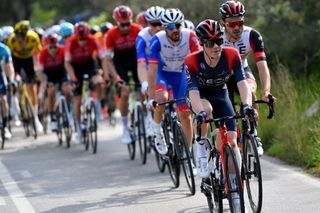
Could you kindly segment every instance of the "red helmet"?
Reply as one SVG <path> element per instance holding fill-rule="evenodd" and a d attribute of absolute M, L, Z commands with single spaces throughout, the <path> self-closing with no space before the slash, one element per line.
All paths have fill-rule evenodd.
<path fill-rule="evenodd" d="M 139 15 L 138 13 L 136 17 L 136 21 L 139 25 L 143 26 L 147 26 L 147 22 L 145 16 L 145 11 L 140 12 Z"/>
<path fill-rule="evenodd" d="M 58 35 L 54 33 L 47 35 L 44 40 L 45 45 L 57 45 L 58 43 Z"/>
<path fill-rule="evenodd" d="M 244 7 L 242 3 L 238 1 L 227 1 L 227 2 L 222 4 L 220 8 L 220 15 L 221 19 L 225 19 L 231 17 L 233 17 L 244 16 L 245 12 L 245 11 Z"/>
<path fill-rule="evenodd" d="M 219 23 L 218 22 L 213 20 L 208 19 L 199 23 L 195 30 L 197 36 L 200 41 L 201 42 L 205 40 L 212 40 L 218 38 L 222 38 L 223 34 L 223 30 Z"/>
<path fill-rule="evenodd" d="M 80 23 L 76 23 L 74 28 L 74 32 L 75 36 L 79 39 L 86 39 L 89 35 L 90 29 L 88 25 L 86 24 L 88 23 L 82 22 L 78 22 Z"/>
<path fill-rule="evenodd" d="M 113 10 L 113 18 L 118 22 L 127 22 L 131 21 L 133 14 L 133 13 L 129 7 L 127 6 L 122 5 L 117 7 Z"/>

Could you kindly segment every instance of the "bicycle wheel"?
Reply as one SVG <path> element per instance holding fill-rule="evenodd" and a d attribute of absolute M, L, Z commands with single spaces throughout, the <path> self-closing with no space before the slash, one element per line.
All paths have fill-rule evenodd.
<path fill-rule="evenodd" d="M 30 131 L 34 137 L 34 139 L 37 139 L 37 131 L 35 123 L 35 118 L 32 110 L 31 103 L 27 97 L 25 99 L 25 105 L 27 110 L 28 118 L 29 118 L 28 121 L 28 125 L 30 129 Z"/>
<path fill-rule="evenodd" d="M 97 125 L 96 110 L 94 101 L 90 101 L 90 103 L 89 107 L 87 111 L 88 116 L 88 126 L 89 124 L 88 131 L 88 136 L 89 142 L 91 145 L 92 149 L 92 153 L 95 154 L 97 151 Z"/>
<path fill-rule="evenodd" d="M 60 104 L 59 102 L 60 112 L 60 118 L 59 120 L 60 126 L 57 127 L 61 129 L 62 141 L 64 137 L 67 148 L 70 148 L 70 143 L 72 135 L 72 133 L 71 124 L 69 123 L 68 114 L 69 113 L 67 103 L 65 99 L 66 98 L 60 98 Z"/>
<path fill-rule="evenodd" d="M 243 188 L 239 170 L 235 157 L 235 155 L 230 145 L 226 144 L 224 150 L 224 165 L 226 188 L 226 193 L 229 204 L 230 210 L 232 213 L 235 212 L 245 212 L 243 193 Z"/>
<path fill-rule="evenodd" d="M 144 118 L 144 114 L 142 109 L 140 105 L 135 106 L 138 108 L 136 109 L 137 115 L 137 122 L 136 120 L 135 126 L 137 129 L 137 138 L 139 143 L 140 155 L 141 160 L 142 164 L 146 164 L 147 156 L 147 140 L 146 136 Z"/>
<path fill-rule="evenodd" d="M 262 205 L 262 191 L 263 193 L 262 184 L 262 177 L 261 173 L 260 160 L 258 155 L 257 148 L 256 144 L 257 144 L 256 140 L 253 136 L 249 135 L 247 135 L 245 139 L 243 153 L 243 166 L 244 176 L 246 184 L 246 187 L 250 205 L 253 212 L 256 213 L 261 211 Z"/>
<path fill-rule="evenodd" d="M 62 146 L 63 142 L 63 136 L 62 129 L 63 123 L 62 118 L 63 120 L 62 116 L 62 112 L 61 112 L 62 110 L 60 106 L 60 105 L 56 107 L 55 114 L 56 119 L 57 123 L 57 128 L 56 132 L 58 139 L 59 146 Z"/>
<path fill-rule="evenodd" d="M 44 134 L 47 134 L 48 124 L 48 113 L 47 102 L 47 98 L 44 98 L 44 100 L 40 101 L 39 108 L 39 119 L 42 124 L 43 128 Z"/>
<path fill-rule="evenodd" d="M 183 170 L 186 181 L 191 194 L 192 195 L 196 194 L 195 193 L 195 184 L 193 171 L 190 154 L 189 147 L 187 144 L 187 140 L 180 123 L 176 122 L 174 126 L 174 136 L 176 140 L 176 150 L 179 160 L 182 165 Z"/>
<path fill-rule="evenodd" d="M 134 127 L 134 112 L 132 112 L 130 118 L 131 124 L 130 128 L 130 132 L 131 140 L 132 140 L 130 144 L 127 145 L 129 154 L 129 158 L 132 160 L 134 160 L 135 156 L 135 151 L 136 147 L 135 142 L 135 137 L 133 129 Z"/>
<path fill-rule="evenodd" d="M 29 122 L 29 119 L 26 107 L 26 104 L 24 103 L 26 99 L 22 99 L 20 100 L 19 101 L 19 106 L 21 110 L 20 114 L 22 122 L 23 122 L 23 126 L 26 137 L 29 137 L 30 135 L 29 124 L 28 126 Z"/>
<path fill-rule="evenodd" d="M 0 128 L 1 134 L 1 149 L 4 149 L 5 141 L 5 132 L 4 127 L 5 129 L 4 122 L 4 111 L 2 101 L 0 101 L 0 117 L 1 115 L 0 122 L 0 126 L 1 130 Z"/>

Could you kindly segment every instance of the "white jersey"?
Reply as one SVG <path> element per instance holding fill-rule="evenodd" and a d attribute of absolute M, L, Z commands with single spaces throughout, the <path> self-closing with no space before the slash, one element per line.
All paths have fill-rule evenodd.
<path fill-rule="evenodd" d="M 141 61 L 146 61 L 147 58 L 150 54 L 150 43 L 153 36 L 151 35 L 150 31 L 150 27 L 145 27 L 147 28 L 144 28 L 140 31 L 136 40 L 136 44 L 137 54 L 138 61 L 143 60 Z"/>

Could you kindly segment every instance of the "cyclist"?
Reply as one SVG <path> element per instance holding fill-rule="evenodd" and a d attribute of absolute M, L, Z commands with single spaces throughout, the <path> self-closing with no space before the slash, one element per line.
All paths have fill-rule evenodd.
<path fill-rule="evenodd" d="M 6 139 L 10 139 L 12 136 L 7 126 L 8 117 L 9 113 L 9 108 L 7 100 L 7 92 L 5 83 L 5 79 L 3 77 L 2 72 L 2 68 L 10 81 L 11 83 L 14 79 L 14 71 L 12 63 L 11 53 L 9 48 L 4 44 L 0 42 L 0 62 L 2 65 L 0 68 L 1 75 L 0 76 L 0 95 L 2 106 L 4 110 L 3 124 L 5 133 L 4 132 L 5 136 Z"/>
<path fill-rule="evenodd" d="M 199 23 L 196 29 L 196 34 L 203 48 L 203 50 L 190 54 L 184 59 L 187 67 L 188 93 L 190 99 L 192 110 L 197 114 L 197 118 L 205 119 L 209 117 L 218 118 L 226 116 L 231 116 L 235 114 L 228 93 L 226 84 L 231 75 L 235 76 L 235 80 L 239 89 L 242 101 L 244 105 L 244 113 L 249 113 L 252 102 L 250 88 L 245 78 L 244 71 L 242 67 L 239 52 L 234 48 L 226 47 L 222 47 L 223 39 L 223 29 L 217 21 L 207 19 Z M 197 158 L 198 172 L 199 176 L 205 178 L 209 176 L 208 158 L 205 146 L 206 135 L 208 126 L 207 124 L 202 124 L 201 139 L 197 144 Z M 226 124 L 228 131 L 228 137 L 237 159 L 238 168 L 241 168 L 241 156 L 236 141 L 237 136 L 235 120 L 228 120 Z M 220 150 L 221 142 L 219 135 L 217 135 L 216 140 L 217 149 Z M 235 202 L 239 201 L 239 195 L 234 195 Z M 232 182 L 236 176 L 233 174 L 231 178 Z"/>
<path fill-rule="evenodd" d="M 148 27 L 145 28 L 140 31 L 136 40 L 137 57 L 138 69 L 138 75 L 141 85 L 141 90 L 142 94 L 146 95 L 147 90 L 148 86 L 147 75 L 148 65 L 148 61 L 147 59 L 150 53 L 150 42 L 152 38 L 155 34 L 163 29 L 160 19 L 161 16 L 164 11 L 164 8 L 157 6 L 153 6 L 148 9 L 145 13 L 145 17 L 148 23 Z M 151 126 L 150 122 L 152 119 L 152 115 L 150 111 L 148 111 L 148 115 L 146 120 L 147 136 L 152 136 L 153 135 Z"/>
<path fill-rule="evenodd" d="M 0 29 L 2 29 L 3 33 L 2 41 L 0 41 L 7 45 L 7 41 L 12 33 L 14 32 L 14 28 L 11 26 L 4 26 Z"/>
<path fill-rule="evenodd" d="M 252 92 L 253 100 L 256 100 L 256 94 L 257 86 L 256 81 L 248 65 L 247 58 L 250 53 L 253 53 L 255 60 L 257 66 L 262 87 L 262 98 L 264 101 L 268 101 L 268 95 L 270 94 L 271 84 L 269 69 L 267 63 L 266 56 L 264 50 L 264 45 L 262 37 L 259 32 L 252 28 L 244 25 L 244 19 L 245 11 L 244 7 L 242 3 L 238 1 L 227 1 L 221 5 L 220 10 L 221 23 L 225 28 L 223 37 L 224 41 L 223 45 L 237 48 L 241 56 L 244 69 L 245 70 L 246 78 L 250 86 Z M 234 92 L 238 90 L 235 85 L 234 78 L 230 78 L 232 79 L 228 82 L 229 94 L 233 102 L 234 96 L 233 98 Z M 263 154 L 262 144 L 258 143 L 258 147 L 259 156 Z M 255 109 L 258 106 L 253 105 Z"/>
<path fill-rule="evenodd" d="M 61 37 L 60 41 L 59 39 L 59 44 L 64 45 L 66 40 L 74 33 L 74 27 L 72 23 L 66 22 L 64 22 L 60 24 L 60 27 L 59 34 Z"/>
<path fill-rule="evenodd" d="M 192 30 L 195 30 L 195 27 L 192 21 L 190 20 L 184 20 L 184 27 Z"/>
<path fill-rule="evenodd" d="M 138 13 L 136 17 L 136 23 L 140 25 L 140 26 L 144 28 L 148 26 L 148 24 L 147 20 L 145 16 L 145 12 L 147 11 L 141 11 L 143 12 Z"/>
<path fill-rule="evenodd" d="M 197 51 L 201 48 L 194 32 L 188 29 L 182 27 L 184 16 L 180 10 L 171 8 L 165 10 L 161 16 L 161 22 L 166 29 L 157 33 L 152 39 L 150 44 L 149 69 L 149 85 L 148 92 L 150 100 L 148 102 L 148 108 L 153 109 L 154 98 L 157 102 L 161 102 L 167 99 L 166 91 L 170 85 L 172 89 L 174 98 L 177 99 L 185 97 L 186 89 L 186 78 L 184 60 L 185 56 L 192 52 Z M 168 148 L 164 140 L 163 134 L 161 130 L 161 121 L 164 110 L 164 106 L 158 106 L 154 111 L 154 119 L 152 123 L 155 135 L 155 145 L 157 150 L 160 154 L 164 155 L 168 152 Z M 176 103 L 178 114 L 190 148 L 192 145 L 192 131 L 191 114 L 186 101 L 182 100 Z"/>
<path fill-rule="evenodd" d="M 58 34 L 48 34 L 44 39 L 44 43 L 45 47 L 40 51 L 39 59 L 40 69 L 45 76 L 48 83 L 47 85 L 48 103 L 48 112 L 50 116 L 51 120 L 51 130 L 56 132 L 57 128 L 57 122 L 56 117 L 54 112 L 55 84 L 61 86 L 62 91 L 65 96 L 68 103 L 70 103 L 71 98 L 70 94 L 71 90 L 68 84 L 67 74 L 64 65 L 64 55 L 65 48 L 61 45 L 58 44 Z M 68 116 L 71 118 L 71 115 Z"/>
<path fill-rule="evenodd" d="M 77 138 L 76 143 L 80 144 L 82 141 L 82 131 L 80 121 L 81 90 L 82 86 L 83 76 L 84 74 L 88 74 L 91 82 L 93 82 L 96 86 L 96 91 L 101 90 L 100 86 L 103 81 L 101 77 L 98 73 L 97 67 L 95 62 L 93 58 L 94 56 L 94 52 L 97 52 L 99 56 L 103 61 L 104 55 L 100 45 L 98 41 L 91 35 L 89 35 L 89 26 L 84 22 L 80 22 L 75 25 L 74 30 L 74 35 L 68 38 L 65 48 L 65 67 L 73 83 L 76 84 L 74 91 L 74 109 L 76 124 L 77 134 Z"/>
<path fill-rule="evenodd" d="M 129 90 L 128 86 L 118 83 L 123 81 L 128 84 L 129 80 L 128 71 L 132 72 L 134 82 L 138 83 L 139 81 L 137 74 L 137 61 L 136 54 L 135 41 L 139 33 L 142 28 L 138 24 L 132 23 L 132 18 L 133 14 L 130 8 L 126 6 L 122 5 L 117 7 L 113 11 L 113 17 L 117 23 L 117 26 L 111 28 L 105 36 L 106 54 L 105 66 L 110 74 L 118 85 L 121 85 L 120 110 L 122 118 L 123 128 L 122 143 L 127 144 L 131 143 L 131 139 L 128 126 L 128 104 Z M 106 71 L 105 78 L 108 78 L 108 74 Z"/>
<path fill-rule="evenodd" d="M 22 20 L 16 24 L 14 28 L 14 32 L 9 38 L 7 44 L 11 50 L 15 73 L 21 75 L 22 79 L 27 85 L 27 90 L 32 102 L 34 106 L 34 113 L 36 128 L 39 133 L 43 132 L 43 127 L 38 117 L 38 100 L 36 84 L 35 85 L 36 73 L 34 67 L 37 63 L 37 59 L 36 55 L 41 51 L 41 45 L 39 37 L 34 31 L 30 30 L 30 22 L 27 20 Z M 23 68 L 24 73 L 20 72 Z"/>

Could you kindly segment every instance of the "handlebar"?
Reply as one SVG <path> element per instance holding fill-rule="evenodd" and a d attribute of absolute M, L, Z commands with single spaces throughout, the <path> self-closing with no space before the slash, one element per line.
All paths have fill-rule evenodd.
<path fill-rule="evenodd" d="M 177 102 L 183 100 L 187 100 L 184 98 L 180 98 L 178 99 L 174 99 L 166 101 L 159 103 L 158 104 L 155 100 L 152 104 L 154 108 L 157 106 L 163 105 L 167 104 L 172 105 Z"/>

